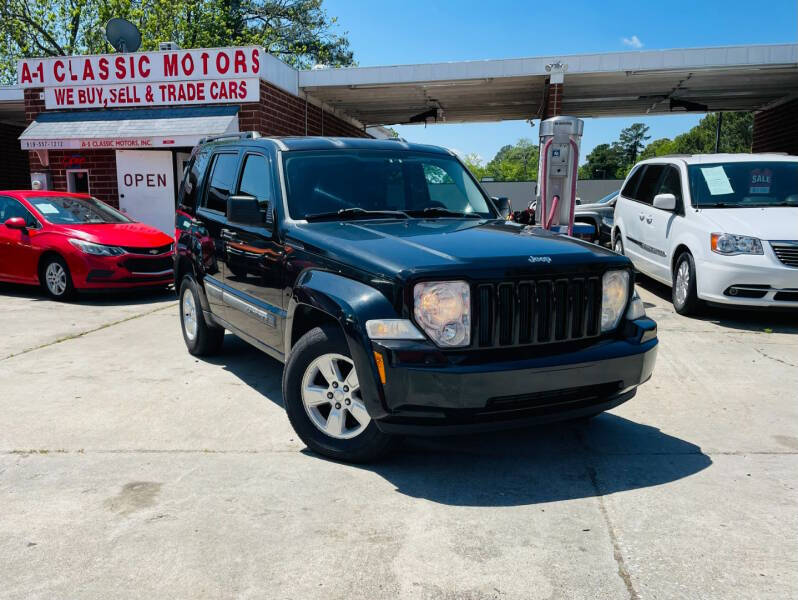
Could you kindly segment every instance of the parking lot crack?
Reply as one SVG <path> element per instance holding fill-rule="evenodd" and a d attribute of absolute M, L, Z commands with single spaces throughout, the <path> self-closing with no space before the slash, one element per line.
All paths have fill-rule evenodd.
<path fill-rule="evenodd" d="M 139 313 L 112 322 L 106 323 L 97 327 L 84 331 L 68 335 L 40 345 L 25 349 L 19 352 L 10 354 L 0 358 L 0 362 L 32 352 L 38 350 L 59 344 L 71 340 L 75 339 L 133 320 L 153 314 L 168 309 L 174 308 L 174 303 L 170 303 L 170 305 Z"/>
<path fill-rule="evenodd" d="M 754 348 L 757 353 L 764 357 L 782 364 L 792 367 L 798 367 L 798 365 L 781 359 L 776 357 L 771 356 L 762 350 L 758 348 Z"/>
<path fill-rule="evenodd" d="M 613 550 L 613 556 L 618 568 L 618 575 L 622 580 L 629 594 L 630 600 L 640 600 L 640 596 L 635 589 L 629 572 L 624 560 L 615 528 L 607 510 L 604 500 L 604 495 L 601 489 L 595 469 L 591 466 L 587 466 L 587 471 L 598 501 L 600 511 L 605 521 L 610 538 Z"/>

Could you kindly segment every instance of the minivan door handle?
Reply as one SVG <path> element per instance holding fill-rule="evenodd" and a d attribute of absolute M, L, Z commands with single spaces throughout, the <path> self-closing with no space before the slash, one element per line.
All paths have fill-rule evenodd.
<path fill-rule="evenodd" d="M 231 230 L 224 228 L 220 230 L 220 236 L 221 238 L 229 241 L 233 241 L 235 238 L 235 233 Z"/>

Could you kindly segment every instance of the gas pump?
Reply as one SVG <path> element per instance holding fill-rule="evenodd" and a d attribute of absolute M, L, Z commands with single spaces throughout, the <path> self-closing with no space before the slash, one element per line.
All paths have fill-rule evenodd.
<path fill-rule="evenodd" d="M 541 121 L 540 126 L 540 155 L 538 181 L 538 192 L 535 221 L 540 226 L 556 232 L 570 235 L 586 233 L 581 231 L 574 231 L 574 215 L 578 169 L 579 151 L 584 122 L 576 117 L 558 116 Z M 582 225 L 578 224 L 576 228 L 581 229 Z"/>

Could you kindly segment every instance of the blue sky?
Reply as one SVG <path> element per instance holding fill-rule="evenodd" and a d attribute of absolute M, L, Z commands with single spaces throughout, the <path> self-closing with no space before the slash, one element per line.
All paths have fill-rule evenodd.
<path fill-rule="evenodd" d="M 695 0 L 688 2 L 585 0 L 546 3 L 533 1 L 485 0 L 324 0 L 324 6 L 330 15 L 338 17 L 341 31 L 346 31 L 360 66 L 383 65 L 633 50 L 639 45 L 641 50 L 711 46 L 795 42 L 798 35 L 798 2 L 794 0 Z M 396 127 L 407 140 L 445 145 L 466 153 L 476 152 L 486 160 L 492 158 L 500 147 L 524 137 L 537 139 L 537 129 L 524 122 L 511 121 L 498 123 Z M 650 118 L 607 118 L 586 120 L 582 156 L 598 144 L 615 140 L 620 129 L 641 120 L 651 127 L 652 139 L 675 136 L 696 124 L 701 115 L 670 115 Z"/>

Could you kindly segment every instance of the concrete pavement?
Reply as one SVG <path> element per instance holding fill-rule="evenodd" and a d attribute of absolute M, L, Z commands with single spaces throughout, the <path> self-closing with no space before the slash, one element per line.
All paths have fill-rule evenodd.
<path fill-rule="evenodd" d="M 0 564 L 0 598 L 586 598 L 786 598 L 798 596 L 798 329 L 795 315 L 714 310 L 701 320 L 676 316 L 662 287 L 645 280 L 639 291 L 660 326 L 660 351 L 654 377 L 633 400 L 586 425 L 562 425 L 461 438 L 406 439 L 391 458 L 368 468 L 337 464 L 308 453 L 293 433 L 281 407 L 281 365 L 228 334 L 223 355 L 200 361 L 186 353 L 179 330 L 176 301 L 164 294 L 60 305 L 22 288 L 0 287 Z"/>

